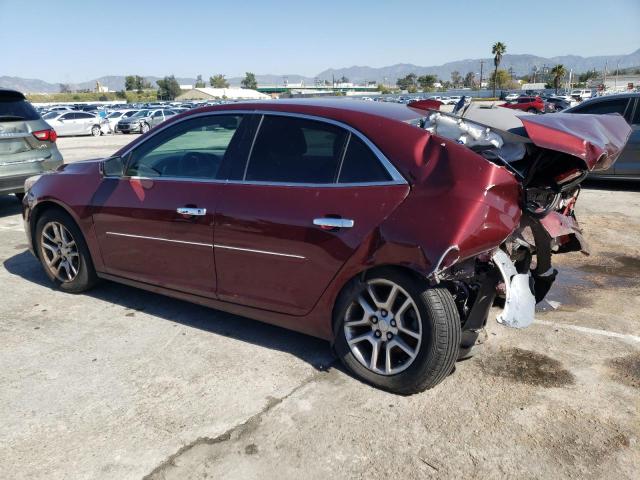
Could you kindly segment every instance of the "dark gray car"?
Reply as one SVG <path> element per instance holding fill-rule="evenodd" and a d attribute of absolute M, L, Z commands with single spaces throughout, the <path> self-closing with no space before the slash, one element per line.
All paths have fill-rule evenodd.
<path fill-rule="evenodd" d="M 63 159 L 55 143 L 57 136 L 56 132 L 43 120 L 37 112 L 25 98 L 23 94 L 17 91 L 0 89 L 0 194 L 9 194 L 13 193 L 20 198 L 23 194 L 25 180 L 29 177 L 54 170 L 63 163 Z"/>
<path fill-rule="evenodd" d="M 624 149 L 613 166 L 606 171 L 590 173 L 592 177 L 631 180 L 640 180 L 640 93 L 625 93 L 594 98 L 586 101 L 577 106 L 564 110 L 565 113 L 592 114 L 603 114 L 618 113 L 624 117 L 632 128 L 631 136 Z"/>

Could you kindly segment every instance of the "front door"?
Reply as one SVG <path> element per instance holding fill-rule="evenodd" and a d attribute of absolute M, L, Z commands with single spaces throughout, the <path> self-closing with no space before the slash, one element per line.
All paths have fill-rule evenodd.
<path fill-rule="evenodd" d="M 225 185 L 221 191 L 216 211 L 214 245 L 218 280 L 218 297 L 222 300 L 300 316 L 310 311 L 341 267 L 377 226 L 407 195 L 409 188 L 393 168 L 387 169 L 365 141 L 354 133 L 333 124 L 291 116 L 265 115 L 262 119 L 248 164 L 241 178 Z"/>
<path fill-rule="evenodd" d="M 242 120 L 241 116 L 213 115 L 184 120 L 151 137 L 126 155 L 127 166 L 124 177 L 105 178 L 95 195 L 93 203 L 95 228 L 106 273 L 168 288 L 215 298 L 216 282 L 213 247 L 213 219 L 222 183 L 218 177 L 223 160 L 235 151 L 233 140 Z"/>

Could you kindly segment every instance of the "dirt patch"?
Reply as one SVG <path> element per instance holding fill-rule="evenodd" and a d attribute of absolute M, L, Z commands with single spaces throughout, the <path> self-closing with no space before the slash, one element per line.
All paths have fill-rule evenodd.
<path fill-rule="evenodd" d="M 258 453 L 258 449 L 257 445 L 253 444 L 250 444 L 245 447 L 245 454 L 249 455 L 253 455 L 257 453 Z"/>
<path fill-rule="evenodd" d="M 575 383 L 575 378 L 572 373 L 565 369 L 560 362 L 548 356 L 531 351 L 517 348 L 503 349 L 493 354 L 488 353 L 481 363 L 482 370 L 487 374 L 534 386 L 549 388 L 569 386 Z"/>
<path fill-rule="evenodd" d="M 617 381 L 626 385 L 636 388 L 640 388 L 640 354 L 636 353 L 610 360 L 608 366 L 612 373 L 612 377 Z"/>
<path fill-rule="evenodd" d="M 612 277 L 622 277 L 626 279 L 633 279 L 633 282 L 623 282 L 626 283 L 637 283 L 640 278 L 640 258 L 629 256 L 615 256 L 615 254 L 609 254 L 602 257 L 605 261 L 601 263 L 588 263 L 577 268 L 587 273 Z"/>

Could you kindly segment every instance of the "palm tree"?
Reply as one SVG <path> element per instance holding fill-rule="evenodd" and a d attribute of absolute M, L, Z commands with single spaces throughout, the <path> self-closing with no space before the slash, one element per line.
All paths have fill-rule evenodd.
<path fill-rule="evenodd" d="M 565 68 L 562 64 L 558 64 L 551 69 L 551 72 L 553 76 L 554 80 L 555 93 L 557 94 L 558 92 L 559 85 L 561 81 L 565 76 L 567 72 Z"/>
<path fill-rule="evenodd" d="M 506 45 L 501 42 L 496 42 L 492 48 L 492 53 L 494 56 L 494 67 L 495 65 L 493 88 L 493 97 L 495 97 L 496 92 L 497 74 L 498 68 L 501 62 L 503 54 L 506 52 Z"/>

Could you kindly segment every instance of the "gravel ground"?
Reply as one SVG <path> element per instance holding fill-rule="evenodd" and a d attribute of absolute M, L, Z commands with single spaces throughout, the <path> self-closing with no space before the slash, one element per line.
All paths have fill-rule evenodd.
<path fill-rule="evenodd" d="M 598 183 L 583 190 L 577 213 L 592 244 L 593 255 L 569 254 L 556 259 L 560 274 L 534 325 L 525 330 L 511 330 L 489 321 L 487 347 L 473 359 L 458 363 L 455 371 L 436 389 L 404 398 L 376 390 L 351 377 L 332 359 L 327 343 L 257 322 L 107 282 L 86 295 L 74 296 L 52 290 L 37 261 L 27 252 L 18 205 L 13 197 L 0 197 L 0 281 L 4 287 L 0 307 L 0 438 L 3 478 L 83 479 L 298 478 L 636 478 L 640 467 L 640 187 Z M 59 139 L 66 161 L 109 155 L 135 136 Z"/>

